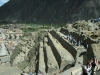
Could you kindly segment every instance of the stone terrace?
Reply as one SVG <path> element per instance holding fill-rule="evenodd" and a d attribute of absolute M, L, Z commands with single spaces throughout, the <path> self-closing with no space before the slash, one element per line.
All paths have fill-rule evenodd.
<path fill-rule="evenodd" d="M 38 53 L 39 57 L 39 59 L 37 59 L 39 63 L 37 64 L 38 70 L 38 71 L 44 75 L 54 75 L 56 73 L 58 75 L 81 75 L 82 73 L 82 66 L 86 64 L 88 60 L 88 59 L 92 58 L 93 54 L 94 56 L 94 52 L 91 48 L 91 44 L 96 43 L 96 41 L 95 41 L 89 37 L 85 36 L 87 35 L 76 33 L 78 32 L 73 32 L 65 28 L 60 28 L 62 29 L 55 30 L 51 30 L 47 31 L 47 32 L 44 37 L 42 42 L 40 42 Z M 89 45 L 89 48 L 86 50 L 83 45 L 79 46 L 73 46 L 70 42 L 70 41 L 66 39 L 66 35 L 70 34 L 69 33 L 73 36 L 75 36 L 79 38 L 79 40 L 84 40 L 85 38 Z"/>

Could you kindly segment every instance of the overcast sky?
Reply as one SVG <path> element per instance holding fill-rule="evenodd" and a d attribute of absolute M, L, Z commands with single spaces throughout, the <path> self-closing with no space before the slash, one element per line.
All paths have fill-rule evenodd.
<path fill-rule="evenodd" d="M 1 6 L 5 3 L 9 1 L 10 0 L 0 0 L 0 6 Z"/>

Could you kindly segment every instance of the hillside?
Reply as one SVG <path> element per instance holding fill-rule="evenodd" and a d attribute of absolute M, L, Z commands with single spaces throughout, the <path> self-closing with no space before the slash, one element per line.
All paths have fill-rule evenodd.
<path fill-rule="evenodd" d="M 100 16 L 100 0 L 10 0 L 9 2 L 4 5 L 0 7 L 0 21 L 15 22 L 19 22 L 24 23 L 28 22 L 28 23 L 32 22 L 41 23 L 41 22 L 44 23 L 63 23 L 75 21 L 83 19 L 87 20 L 93 18 L 99 18 Z"/>

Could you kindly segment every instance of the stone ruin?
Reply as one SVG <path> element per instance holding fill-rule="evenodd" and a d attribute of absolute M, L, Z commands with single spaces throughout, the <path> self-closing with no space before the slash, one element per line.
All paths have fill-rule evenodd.
<path fill-rule="evenodd" d="M 89 28 L 90 24 L 84 21 L 80 22 L 78 22 L 74 24 L 71 24 L 67 25 L 67 28 L 65 27 L 60 28 L 56 30 L 53 29 L 53 30 L 46 31 L 45 35 L 43 36 L 43 40 L 39 43 L 39 47 L 37 51 L 37 57 L 36 61 L 37 60 L 35 68 L 37 69 L 35 71 L 37 74 L 40 73 L 43 75 L 56 75 L 54 74 L 59 75 L 81 75 L 82 73 L 82 69 L 83 65 L 86 65 L 87 61 L 93 57 L 93 55 L 94 57 L 95 55 L 100 63 L 100 54 L 99 56 L 100 50 L 99 52 L 100 48 L 100 43 L 97 39 L 93 39 L 91 36 L 93 31 L 90 29 Z M 66 35 L 70 35 L 69 34 L 73 36 L 78 37 L 79 40 L 86 40 L 88 43 L 88 49 L 85 49 L 84 46 L 80 45 L 82 46 L 74 46 L 66 39 Z M 83 27 L 84 28 L 83 30 L 81 29 L 79 30 L 76 24 L 81 28 Z M 85 24 L 88 28 L 85 29 L 84 25 Z M 98 69 L 99 71 L 100 67 L 99 65 L 97 71 Z M 86 35 L 89 34 L 91 35 Z M 88 24 L 89 26 L 87 26 Z"/>
<path fill-rule="evenodd" d="M 62 28 L 58 30 L 53 30 L 47 31 L 44 37 L 43 36 L 43 41 L 40 42 L 38 52 L 39 59 L 37 59 L 38 61 L 38 65 L 36 67 L 38 68 L 37 71 L 38 72 L 42 73 L 44 75 L 54 75 L 56 73 L 58 75 L 80 75 L 82 72 L 82 66 L 86 64 L 88 60 L 89 59 L 93 56 L 96 55 L 95 51 L 93 52 L 94 49 L 93 49 L 91 45 L 94 43 L 95 43 L 97 42 L 93 40 L 89 37 L 85 38 L 87 37 L 83 34 L 81 34 L 81 35 L 75 32 L 71 32 L 67 29 L 66 28 Z M 88 41 L 89 45 L 89 47 L 87 51 L 83 46 L 74 46 L 66 39 L 66 35 L 70 34 L 69 33 L 74 36 L 79 37 L 79 39 L 83 40 L 86 39 Z M 100 59 L 98 59 L 99 60 L 100 62 Z"/>

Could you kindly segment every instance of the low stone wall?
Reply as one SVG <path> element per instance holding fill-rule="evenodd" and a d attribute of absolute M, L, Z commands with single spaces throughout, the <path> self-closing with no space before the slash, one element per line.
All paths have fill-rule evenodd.
<path fill-rule="evenodd" d="M 79 34 L 75 32 L 71 32 L 69 31 L 65 28 L 61 28 L 60 32 L 61 32 L 67 35 L 69 34 L 76 37 L 80 40 L 84 40 L 84 39 L 90 44 L 92 44 L 96 42 L 91 38 L 87 36 L 84 34 Z"/>
<path fill-rule="evenodd" d="M 71 35 L 76 37 L 80 40 L 84 40 L 85 39 L 88 43 L 89 46 L 87 51 L 88 55 L 88 59 L 89 59 L 94 56 L 93 50 L 91 48 L 91 44 L 95 43 L 97 42 L 92 39 L 93 38 L 88 37 L 84 34 L 79 34 L 75 32 L 71 32 L 69 31 L 65 28 L 61 28 L 60 32 L 66 35 L 70 34 Z"/>
<path fill-rule="evenodd" d="M 39 71 L 43 73 L 42 74 L 46 75 L 44 74 L 46 74 L 45 70 L 45 66 L 44 57 L 43 46 L 43 42 L 40 42 L 39 53 Z"/>

